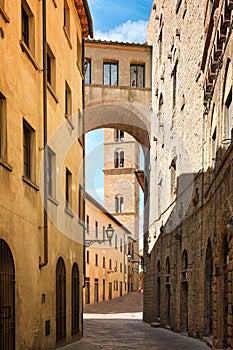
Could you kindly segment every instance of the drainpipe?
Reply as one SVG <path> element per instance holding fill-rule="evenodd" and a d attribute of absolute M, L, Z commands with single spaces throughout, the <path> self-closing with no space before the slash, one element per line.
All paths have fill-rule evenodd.
<path fill-rule="evenodd" d="M 47 151 L 48 153 L 47 144 L 47 48 L 46 25 L 46 0 L 42 0 L 42 15 L 43 37 L 43 132 L 44 138 L 43 142 L 44 156 L 44 223 L 43 227 L 44 237 L 44 262 L 39 261 L 39 267 L 40 269 L 44 267 L 48 264 L 48 218 L 47 211 L 48 203 L 47 196 L 48 198 L 47 182 Z"/>

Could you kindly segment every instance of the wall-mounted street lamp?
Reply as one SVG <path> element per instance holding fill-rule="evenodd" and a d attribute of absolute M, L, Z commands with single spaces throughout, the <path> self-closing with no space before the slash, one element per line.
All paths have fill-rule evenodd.
<path fill-rule="evenodd" d="M 111 224 L 108 224 L 108 226 L 105 230 L 106 235 L 107 239 L 100 240 L 96 239 L 89 239 L 84 241 L 85 246 L 89 247 L 90 246 L 95 243 L 101 244 L 101 243 L 111 240 L 115 231 Z"/>

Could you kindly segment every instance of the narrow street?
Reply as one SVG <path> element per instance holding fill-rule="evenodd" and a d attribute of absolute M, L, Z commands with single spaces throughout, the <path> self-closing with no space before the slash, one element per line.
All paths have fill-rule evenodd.
<path fill-rule="evenodd" d="M 150 349 L 161 350 L 174 350 L 179 349 L 186 350 L 208 350 L 209 348 L 206 344 L 198 340 L 179 334 L 170 331 L 162 328 L 154 328 L 149 324 L 142 322 L 142 310 L 143 294 L 132 293 L 124 297 L 117 298 L 113 300 L 92 305 L 85 306 L 84 311 L 84 338 L 80 341 L 61 348 L 65 350 L 86 350 L 103 349 L 107 350 L 120 349 L 135 349 L 146 350 Z"/>

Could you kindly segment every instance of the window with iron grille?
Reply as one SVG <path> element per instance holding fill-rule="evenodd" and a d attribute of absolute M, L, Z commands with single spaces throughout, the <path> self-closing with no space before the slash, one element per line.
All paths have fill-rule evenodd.
<path fill-rule="evenodd" d="M 104 62 L 103 67 L 103 74 L 104 82 L 103 80 L 104 85 L 115 86 L 119 85 L 118 84 L 118 64 L 116 61 L 115 63 L 111 62 Z"/>
<path fill-rule="evenodd" d="M 80 307 L 80 286 L 79 275 L 79 271 L 77 263 L 74 263 L 72 270 L 72 335 L 75 335 L 80 332 L 79 331 Z"/>
<path fill-rule="evenodd" d="M 85 84 L 91 84 L 91 59 L 86 59 L 85 62 L 86 66 L 85 79 Z"/>
<path fill-rule="evenodd" d="M 56 197 L 56 156 L 52 149 L 48 147 L 47 150 L 48 159 L 47 166 L 48 171 L 47 172 L 48 176 L 47 174 L 48 193 L 48 197 L 49 196 L 55 199 Z"/>
<path fill-rule="evenodd" d="M 66 272 L 64 260 L 60 257 L 58 260 L 56 270 L 56 340 L 57 342 L 61 340 L 66 338 Z"/>
<path fill-rule="evenodd" d="M 23 147 L 24 173 L 24 177 L 27 179 L 34 180 L 35 170 L 35 132 L 33 128 L 24 120 L 23 121 Z"/>
<path fill-rule="evenodd" d="M 7 159 L 7 127 L 6 120 L 7 122 L 6 113 L 6 99 L 0 91 L 0 158 L 6 161 Z"/>
<path fill-rule="evenodd" d="M 145 87 L 145 64 L 131 64 L 130 67 L 130 86 L 133 87 L 138 88 L 136 87 L 143 88 Z"/>

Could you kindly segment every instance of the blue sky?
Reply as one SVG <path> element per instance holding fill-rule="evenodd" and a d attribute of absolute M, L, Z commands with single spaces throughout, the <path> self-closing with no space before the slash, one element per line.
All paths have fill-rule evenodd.
<path fill-rule="evenodd" d="M 89 0 L 88 2 L 92 16 L 94 28 L 94 39 L 101 39 L 134 42 L 144 42 L 146 39 L 146 32 L 147 24 L 150 14 L 153 0 L 113 0 Z"/>

